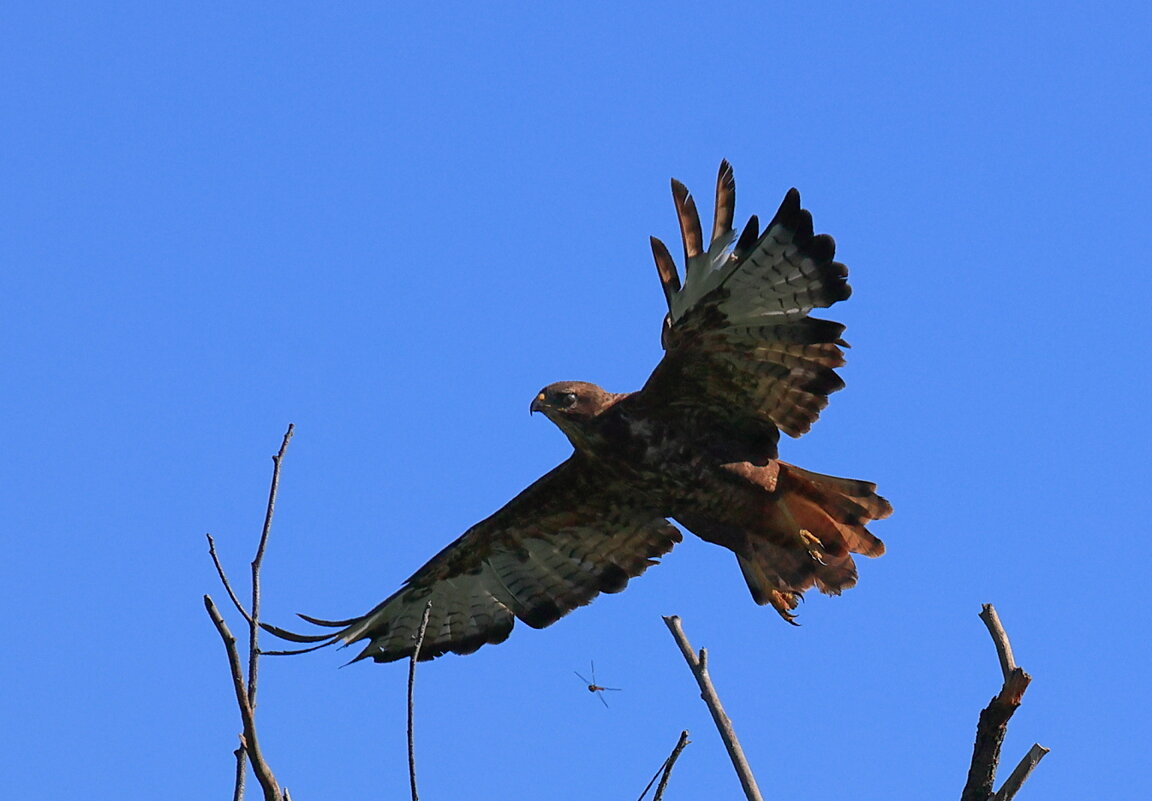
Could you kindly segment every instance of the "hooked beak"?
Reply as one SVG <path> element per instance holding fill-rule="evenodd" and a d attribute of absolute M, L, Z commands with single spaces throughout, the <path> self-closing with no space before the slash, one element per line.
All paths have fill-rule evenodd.
<path fill-rule="evenodd" d="M 530 407 L 530 413 L 543 412 L 545 408 L 544 402 L 545 396 L 543 392 L 541 392 L 534 399 Z"/>

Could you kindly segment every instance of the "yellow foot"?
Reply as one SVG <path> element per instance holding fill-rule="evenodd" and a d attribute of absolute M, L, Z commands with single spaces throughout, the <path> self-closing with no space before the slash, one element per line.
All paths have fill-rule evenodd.
<path fill-rule="evenodd" d="M 773 589 L 769 593 L 768 601 L 785 621 L 793 625 L 800 625 L 795 622 L 796 615 L 792 612 L 796 607 L 799 600 L 802 600 L 802 595 L 795 593 Z"/>
<path fill-rule="evenodd" d="M 823 557 L 826 551 L 820 539 L 806 529 L 799 529 L 798 536 L 801 544 L 805 548 L 812 559 L 822 564 L 826 564 Z"/>

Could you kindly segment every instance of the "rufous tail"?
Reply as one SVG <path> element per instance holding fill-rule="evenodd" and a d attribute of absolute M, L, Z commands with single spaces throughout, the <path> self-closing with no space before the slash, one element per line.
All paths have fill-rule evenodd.
<path fill-rule="evenodd" d="M 884 553 L 884 544 L 867 530 L 866 523 L 890 516 L 892 506 L 876 492 L 876 486 L 868 482 L 814 473 L 780 461 L 779 472 L 762 530 L 748 533 L 744 553 L 737 553 L 740 567 L 754 599 L 760 605 L 771 604 L 788 622 L 793 622 L 793 613 L 804 591 L 815 585 L 823 593 L 837 595 L 856 584 L 857 573 L 852 554 L 876 557 Z"/>

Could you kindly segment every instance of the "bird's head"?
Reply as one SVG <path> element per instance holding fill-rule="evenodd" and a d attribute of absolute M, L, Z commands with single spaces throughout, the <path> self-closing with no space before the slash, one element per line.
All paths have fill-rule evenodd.
<path fill-rule="evenodd" d="M 565 381 L 551 384 L 540 391 L 533 400 L 530 408 L 532 413 L 541 412 L 564 432 L 578 449 L 586 442 L 587 430 L 585 425 L 617 400 L 619 396 L 605 391 L 601 387 L 587 382 Z"/>

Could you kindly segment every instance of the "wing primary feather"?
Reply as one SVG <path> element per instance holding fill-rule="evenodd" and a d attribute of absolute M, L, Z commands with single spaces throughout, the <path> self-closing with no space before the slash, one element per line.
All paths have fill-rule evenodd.
<path fill-rule="evenodd" d="M 777 211 L 765 230 L 771 229 L 775 224 L 781 224 L 790 229 L 795 229 L 797 225 L 797 218 L 801 211 L 801 204 L 799 191 L 794 187 L 788 190 Z"/>
<path fill-rule="evenodd" d="M 264 630 L 280 638 L 291 642 L 302 643 L 313 643 L 333 641 L 339 634 L 305 635 L 290 631 L 274 625 L 261 621 L 259 626 Z"/>
<path fill-rule="evenodd" d="M 330 638 L 325 642 L 305 648 L 285 650 L 260 650 L 261 656 L 291 656 L 313 652 L 332 645 L 336 642 L 336 638 Z"/>
<path fill-rule="evenodd" d="M 703 253 L 703 239 L 701 225 L 695 203 L 688 189 L 678 180 L 673 179 L 671 183 L 673 196 L 678 216 L 685 253 L 685 262 Z"/>
<path fill-rule="evenodd" d="M 357 621 L 360 618 L 353 618 L 345 620 L 328 620 L 317 618 L 297 612 L 297 616 L 309 623 L 316 625 L 327 627 L 343 628 Z"/>
<path fill-rule="evenodd" d="M 725 158 L 720 164 L 717 181 L 714 223 L 711 241 L 715 242 L 722 239 L 731 231 L 734 217 L 736 187 L 733 169 Z"/>
<path fill-rule="evenodd" d="M 682 288 L 675 263 L 666 245 L 659 239 L 655 237 L 650 237 L 650 242 L 654 258 L 666 300 L 671 310 L 672 298 Z"/>
<path fill-rule="evenodd" d="M 745 257 L 746 254 L 752 250 L 759 238 L 759 224 L 757 215 L 752 215 L 747 222 L 739 237 L 731 255 L 731 259 L 733 263 L 737 262 Z"/>
<path fill-rule="evenodd" d="M 808 254 L 812 259 L 818 262 L 828 262 L 832 261 L 835 255 L 835 242 L 832 236 L 825 234 L 820 234 L 813 237 L 807 246 Z"/>
<path fill-rule="evenodd" d="M 799 191 L 794 186 L 786 194 L 778 210 L 765 230 L 769 230 L 779 223 L 792 232 L 794 242 L 800 249 L 805 249 L 814 236 L 814 230 L 812 216 L 809 212 L 801 207 L 801 200 Z"/>

